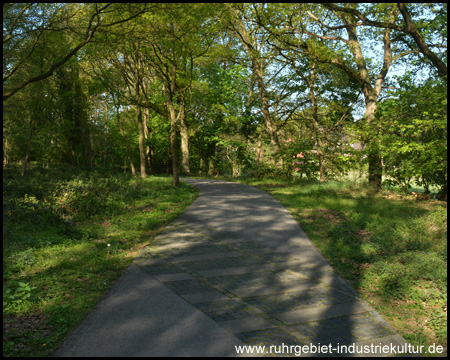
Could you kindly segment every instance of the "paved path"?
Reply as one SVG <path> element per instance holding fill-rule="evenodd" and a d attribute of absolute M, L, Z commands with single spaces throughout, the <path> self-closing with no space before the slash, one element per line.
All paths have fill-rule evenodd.
<path fill-rule="evenodd" d="M 55 354 L 59 356 L 237 356 L 235 346 L 250 345 L 265 345 L 268 353 L 270 345 L 285 345 L 284 349 L 275 348 L 270 355 L 288 355 L 289 350 L 299 351 L 298 345 L 325 345 L 327 349 L 341 345 L 377 345 L 371 349 L 381 350 L 381 345 L 402 345 L 406 343 L 367 303 L 358 298 L 353 289 L 337 276 L 325 260 L 318 252 L 293 218 L 281 204 L 265 192 L 249 186 L 221 181 L 192 179 L 186 179 L 200 190 L 200 195 L 181 217 L 167 227 L 138 257 L 132 265 Z"/>

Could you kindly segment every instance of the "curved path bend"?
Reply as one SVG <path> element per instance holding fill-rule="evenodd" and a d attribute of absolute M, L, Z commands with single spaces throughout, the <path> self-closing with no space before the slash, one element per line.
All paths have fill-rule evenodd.
<path fill-rule="evenodd" d="M 199 189 L 199 197 L 182 215 L 155 238 L 151 245 L 144 249 L 129 268 L 55 354 L 59 356 L 237 356 L 236 346 L 251 345 L 265 345 L 266 355 L 298 355 L 299 345 L 321 345 L 324 352 L 334 347 L 332 354 L 321 353 L 326 356 L 338 355 L 338 347 L 344 345 L 361 345 L 360 349 L 373 350 L 380 355 L 392 355 L 382 352 L 382 346 L 401 346 L 408 344 L 367 303 L 359 298 L 354 290 L 335 273 L 286 209 L 270 195 L 251 186 L 215 180 L 184 179 Z M 284 344 L 284 348 L 270 346 Z"/>

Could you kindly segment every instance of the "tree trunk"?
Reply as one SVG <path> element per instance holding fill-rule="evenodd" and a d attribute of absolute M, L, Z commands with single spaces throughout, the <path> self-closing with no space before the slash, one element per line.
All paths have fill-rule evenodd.
<path fill-rule="evenodd" d="M 206 172 L 205 167 L 206 167 L 206 163 L 203 157 L 203 154 L 201 154 L 200 161 L 199 171 L 199 175 L 201 175 Z"/>
<path fill-rule="evenodd" d="M 368 181 L 370 185 L 377 189 L 381 189 L 382 181 L 382 172 L 381 157 L 379 151 L 374 151 L 376 152 L 370 153 L 368 154 L 369 172 L 368 177 Z M 371 145 L 374 146 L 374 144 Z"/>
<path fill-rule="evenodd" d="M 206 151 L 198 139 L 194 139 L 196 147 L 200 156 L 199 164 L 199 168 L 198 175 L 206 174 L 207 172 L 207 166 L 206 168 L 207 160 Z"/>
<path fill-rule="evenodd" d="M 319 179 L 322 184 L 326 180 L 325 173 L 325 158 L 323 150 L 325 146 L 324 143 L 321 132 L 322 132 L 321 127 L 319 121 L 318 106 L 317 99 L 314 89 L 315 77 L 315 64 L 313 64 L 309 77 L 304 76 L 295 68 L 296 72 L 307 82 L 309 89 L 309 95 L 310 101 L 312 105 L 312 119 L 313 131 L 317 148 L 317 152 L 319 165 Z"/>
<path fill-rule="evenodd" d="M 145 145 L 145 150 L 147 162 L 148 172 L 152 174 L 152 169 L 153 167 L 152 162 L 152 158 L 151 149 L 149 143 L 150 121 L 150 111 L 149 107 L 145 107 L 144 112 L 144 131 L 146 146 Z M 149 101 L 148 100 L 148 86 L 147 82 L 143 81 L 141 85 L 144 99 L 148 106 Z M 141 68 L 145 68 L 142 62 L 140 62 L 141 66 Z"/>
<path fill-rule="evenodd" d="M 107 138 L 108 130 L 108 123 L 109 119 L 108 104 L 108 98 L 106 98 L 105 105 L 105 117 L 104 128 L 105 132 L 104 141 L 104 165 L 106 168 L 107 164 L 107 160 L 108 140 L 108 136 Z M 87 137 L 86 136 L 85 134 L 86 130 L 85 126 L 82 126 L 82 130 L 83 138 Z M 84 151 L 86 155 L 90 152 L 89 151 L 86 146 L 85 148 L 84 146 Z M 88 139 L 89 138 L 89 134 L 87 134 Z M 88 140 L 87 142 L 89 144 L 90 144 Z M 88 159 L 85 160 L 88 161 Z"/>
<path fill-rule="evenodd" d="M 181 146 L 181 173 L 184 175 L 191 175 L 189 163 L 189 140 L 187 120 L 186 116 L 184 94 L 180 99 L 180 124 Z"/>
<path fill-rule="evenodd" d="M 150 146 L 148 145 L 149 137 L 149 128 L 150 116 L 150 112 L 149 108 L 145 108 L 144 111 L 144 133 L 146 145 L 145 147 L 145 151 L 148 169 L 149 173 L 152 173 L 152 164 Z"/>
<path fill-rule="evenodd" d="M 133 176 L 135 176 L 136 172 L 132 156 L 132 153 L 130 143 L 128 137 L 123 129 L 120 119 L 120 117 L 119 106 L 115 104 L 114 95 L 113 98 L 114 104 L 116 108 L 117 120 L 119 129 L 121 133 L 125 140 L 127 148 L 127 153 L 130 165 L 131 171 Z"/>
<path fill-rule="evenodd" d="M 252 61 L 253 74 L 257 82 L 262 103 L 263 118 L 271 139 L 271 143 L 279 154 L 281 152 L 281 148 L 278 137 L 273 125 L 269 110 L 269 106 L 266 88 L 263 77 L 264 75 L 264 69 L 263 60 L 259 52 L 255 46 L 255 42 L 246 28 L 245 22 L 236 15 L 235 14 L 234 20 L 235 30 L 239 36 L 240 41 L 246 49 L 249 56 Z"/>
<path fill-rule="evenodd" d="M 38 88 L 38 90 L 36 94 L 35 105 L 33 111 L 30 115 L 30 121 L 29 134 L 26 151 L 25 157 L 23 163 L 21 175 L 23 177 L 25 174 L 30 152 L 31 150 L 31 146 L 33 134 L 34 120 L 35 116 L 37 116 L 39 100 L 40 93 L 41 87 L 41 83 L 39 83 Z"/>
<path fill-rule="evenodd" d="M 4 154 L 3 163 L 3 167 L 5 168 L 8 163 L 8 143 L 7 138 L 8 137 L 4 136 L 4 143 L 3 150 L 4 148 L 3 156 Z"/>
<path fill-rule="evenodd" d="M 144 144 L 144 139 L 145 139 L 143 122 L 142 115 L 142 107 L 138 104 L 140 104 L 140 98 L 139 79 L 139 75 L 137 70 L 136 72 L 135 85 L 136 99 L 137 105 L 136 103 L 139 138 L 139 143 L 140 165 L 140 173 L 142 178 L 146 178 L 146 160 Z"/>
<path fill-rule="evenodd" d="M 382 179 L 382 167 L 380 151 L 375 139 L 371 137 L 367 137 L 364 141 L 368 143 L 369 150 L 367 155 L 369 167 L 368 172 L 368 180 L 369 184 L 373 186 L 377 189 L 381 189 Z M 372 90 L 367 97 L 366 95 L 366 105 L 365 118 L 368 124 L 372 123 L 374 118 L 377 107 L 377 94 L 373 94 Z"/>
<path fill-rule="evenodd" d="M 129 149 L 128 148 L 129 153 L 129 157 L 130 167 L 132 174 L 133 178 L 136 175 L 136 171 L 132 157 L 130 152 L 132 151 Z"/>
<path fill-rule="evenodd" d="M 178 159 L 177 136 L 177 121 L 176 117 L 174 104 L 173 103 L 172 96 L 170 93 L 169 97 L 168 106 L 171 126 L 170 135 L 171 152 L 172 162 L 173 185 L 178 187 L 180 184 L 179 180 Z"/>
<path fill-rule="evenodd" d="M 178 160 L 177 135 L 177 120 L 175 110 L 174 102 L 174 98 L 176 86 L 176 66 L 175 47 L 175 43 L 174 24 L 171 22 L 170 27 L 172 42 L 171 57 L 171 61 L 170 76 L 167 78 L 171 81 L 167 84 L 168 98 L 168 105 L 171 128 L 170 135 L 171 152 L 172 162 L 173 186 L 180 187 L 179 175 Z"/>
<path fill-rule="evenodd" d="M 263 78 L 263 69 L 261 64 L 257 60 L 253 60 L 253 66 L 260 93 L 261 100 L 262 102 L 262 106 L 263 118 L 271 139 L 271 143 L 275 148 L 277 153 L 281 153 L 281 148 L 276 130 L 274 128 L 270 114 L 267 94 Z"/>
<path fill-rule="evenodd" d="M 211 176 L 217 176 L 219 172 L 218 171 L 216 161 L 217 163 L 216 154 L 216 145 L 214 144 L 212 144 L 211 155 L 209 156 L 208 163 L 208 175 Z"/>
<path fill-rule="evenodd" d="M 390 33 L 391 29 L 385 29 L 383 33 L 384 52 L 383 59 L 383 65 L 373 87 L 371 85 L 370 77 L 357 35 L 356 30 L 356 26 L 349 24 L 354 20 L 341 15 L 343 22 L 347 25 L 346 30 L 349 38 L 348 42 L 358 69 L 359 77 L 363 94 L 364 94 L 366 107 L 365 115 L 365 119 L 368 124 L 372 124 L 377 106 L 378 97 L 381 91 L 382 85 L 389 69 L 392 59 Z M 381 155 L 378 147 L 373 138 L 370 136 L 364 139 L 371 149 L 368 154 L 369 170 L 368 178 L 369 184 L 374 186 L 377 190 L 381 188 L 382 178 L 382 170 Z M 391 12 L 390 16 L 392 23 L 395 19 L 395 13 Z"/>
<path fill-rule="evenodd" d="M 319 169 L 320 179 L 319 177 L 321 183 L 325 182 L 326 178 L 325 175 L 324 160 L 323 153 L 322 155 L 319 151 L 318 155 Z"/>
<path fill-rule="evenodd" d="M 255 168 L 259 168 L 258 167 L 262 158 L 263 153 L 262 144 L 261 133 L 260 133 L 258 138 L 257 145 L 255 163 Z"/>
<path fill-rule="evenodd" d="M 142 117 L 142 113 L 141 106 L 137 104 L 137 118 L 138 122 L 139 138 L 139 142 L 140 164 L 140 173 L 142 178 L 146 178 L 146 160 L 144 144 L 144 137 L 145 139 L 144 133 Z"/>
<path fill-rule="evenodd" d="M 33 133 L 34 121 L 34 114 L 30 114 L 30 118 L 29 133 L 26 151 L 25 157 L 23 161 L 23 163 L 21 175 L 23 177 L 25 174 L 29 156 L 31 148 L 32 137 Z"/>

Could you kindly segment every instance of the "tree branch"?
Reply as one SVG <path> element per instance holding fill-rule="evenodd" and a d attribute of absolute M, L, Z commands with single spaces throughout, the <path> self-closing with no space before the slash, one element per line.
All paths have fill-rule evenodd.
<path fill-rule="evenodd" d="M 84 46 L 92 40 L 97 30 L 101 27 L 108 27 L 131 20 L 146 11 L 145 8 L 137 13 L 123 19 L 107 24 L 101 24 L 100 22 L 99 15 L 110 6 L 113 4 L 111 3 L 107 3 L 93 13 L 89 20 L 83 40 L 71 50 L 61 59 L 53 63 L 47 71 L 36 76 L 33 76 L 12 88 L 12 89 L 3 94 L 3 101 L 5 101 L 13 95 L 31 83 L 43 80 L 53 75 L 54 71 L 58 68 L 63 65 L 79 51 Z M 94 21 L 97 17 L 97 24 L 93 25 Z"/>
<path fill-rule="evenodd" d="M 430 60 L 437 70 L 440 77 L 443 77 L 447 75 L 447 67 L 443 61 L 431 50 L 417 29 L 405 4 L 403 3 L 398 3 L 397 5 L 405 22 L 405 26 L 401 26 L 397 25 L 393 22 L 387 22 L 370 20 L 363 14 L 357 10 L 340 6 L 330 3 L 322 3 L 323 6 L 329 10 L 352 14 L 361 20 L 363 22 L 354 25 L 365 25 L 390 29 L 409 34 L 414 40 L 422 53 Z M 321 20 L 316 18 L 318 22 Z M 327 27 L 331 29 L 333 27 Z"/>
<path fill-rule="evenodd" d="M 420 50 L 433 64 L 437 68 L 438 74 L 441 78 L 447 76 L 447 67 L 443 61 L 433 52 L 431 51 L 421 35 L 419 33 L 413 22 L 411 17 L 405 4 L 403 3 L 398 3 L 399 9 L 405 21 L 406 27 L 405 31 L 412 36 L 418 46 Z"/>

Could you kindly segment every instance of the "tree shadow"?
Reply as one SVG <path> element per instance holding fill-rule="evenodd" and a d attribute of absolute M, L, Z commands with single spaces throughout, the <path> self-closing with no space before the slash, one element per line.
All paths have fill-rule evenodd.
<path fill-rule="evenodd" d="M 395 336 L 394 332 L 383 319 L 358 297 L 362 273 L 359 267 L 355 270 L 351 260 L 341 262 L 353 271 L 352 284 L 356 291 L 344 281 L 336 275 L 330 266 L 314 247 L 306 235 L 294 220 L 276 200 L 254 188 L 223 182 L 206 180 L 195 184 L 201 191 L 201 195 L 193 207 L 183 215 L 186 221 L 201 223 L 212 228 L 217 234 L 231 233 L 247 242 L 258 242 L 269 250 L 266 254 L 256 251 L 248 250 L 248 257 L 263 258 L 269 264 L 275 264 L 278 270 L 273 272 L 272 282 L 276 282 L 279 274 L 286 271 L 299 275 L 306 284 L 303 290 L 293 291 L 279 282 L 279 287 L 271 294 L 242 297 L 242 291 L 228 290 L 250 306 L 254 306 L 268 316 L 275 326 L 239 333 L 238 337 L 251 344 L 273 344 L 277 341 L 285 344 L 296 345 L 301 344 L 308 345 L 316 343 L 339 345 L 365 344 L 375 339 Z M 330 227 L 329 231 L 346 238 L 354 227 L 349 219 L 342 218 Z M 333 259 L 348 255 L 348 250 L 342 250 L 349 243 L 336 241 L 328 245 L 324 255 L 331 255 Z M 363 232 L 353 234 L 351 248 L 354 257 L 359 260 L 365 255 L 361 249 L 363 236 L 368 235 Z M 289 258 L 298 262 L 297 267 L 286 261 L 277 261 L 276 256 Z M 358 225 L 362 224 L 362 219 L 353 219 Z M 310 315 L 302 317 L 301 312 Z"/>

